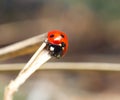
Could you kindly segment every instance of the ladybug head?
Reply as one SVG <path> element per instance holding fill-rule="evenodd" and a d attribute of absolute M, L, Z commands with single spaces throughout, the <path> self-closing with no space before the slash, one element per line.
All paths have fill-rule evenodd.
<path fill-rule="evenodd" d="M 60 31 L 56 30 L 48 32 L 47 43 L 47 48 L 50 52 L 51 55 L 56 57 L 59 58 L 65 54 L 67 50 L 68 46 L 68 40 L 66 34 Z"/>

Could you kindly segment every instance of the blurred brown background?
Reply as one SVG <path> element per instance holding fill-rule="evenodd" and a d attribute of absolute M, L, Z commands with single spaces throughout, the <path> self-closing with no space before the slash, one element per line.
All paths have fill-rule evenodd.
<path fill-rule="evenodd" d="M 28 38 L 51 30 L 56 29 L 66 32 L 69 38 L 69 50 L 67 54 L 64 58 L 54 61 L 69 62 L 107 62 L 120 63 L 120 0 L 0 0 L 0 47 L 3 47 L 21 40 L 27 39 Z M 73 72 L 65 71 L 60 72 L 52 71 L 48 72 L 48 71 L 39 72 L 32 76 L 31 80 L 28 81 L 27 85 L 32 84 L 37 84 L 41 90 L 41 86 L 50 88 L 54 95 L 55 88 L 60 91 L 57 93 L 62 95 L 55 98 L 49 99 L 35 99 L 38 100 L 61 100 L 60 98 L 64 98 L 63 100 L 102 100 L 119 100 L 120 96 L 116 95 L 120 93 L 120 80 L 119 82 L 120 73 L 110 72 L 88 72 L 84 71 L 80 72 L 78 71 Z M 31 55 L 26 55 L 28 56 L 18 57 L 14 59 L 6 61 L 5 63 L 14 63 L 27 62 Z M 8 80 L 13 79 L 18 72 L 13 72 L 16 74 L 12 74 L 8 72 L 4 73 L 2 71 L 0 81 L 5 80 L 5 84 Z M 30 93 L 26 92 L 25 96 L 28 100 L 36 100 L 34 99 L 29 99 L 33 97 L 26 96 Z M 40 79 L 38 76 L 42 77 L 45 80 L 39 81 L 40 85 L 38 85 L 36 81 Z M 34 88 L 35 92 L 31 93 L 36 95 L 38 93 L 43 93 Z M 23 85 L 23 90 L 27 90 L 29 88 Z M 40 91 L 45 91 L 46 94 L 50 94 L 44 89 Z M 97 95 L 99 98 L 92 99 Z M 48 87 L 49 80 L 51 85 Z M 24 93 L 21 95 L 20 93 L 20 98 L 22 97 Z M 61 94 L 62 92 L 65 91 L 65 93 Z M 85 99 L 80 99 L 82 97 Z M 12 76 L 8 78 L 8 76 Z M 36 79 L 34 82 L 34 78 Z M 51 87 L 52 84 L 52 89 Z"/>
<path fill-rule="evenodd" d="M 119 46 L 120 38 L 120 34 L 119 36 L 120 30 L 119 26 L 120 22 L 119 13 L 120 9 L 119 4 L 120 6 L 120 1 L 118 0 L 113 1 L 113 0 L 106 1 L 102 0 L 49 0 L 19 0 L 21 1 L 15 0 L 1 0 L 0 3 L 0 35 L 1 33 L 0 40 L 0 46 L 2 47 L 9 44 L 37 35 L 51 30 L 56 29 L 66 32 L 69 38 L 69 51 L 67 55 L 62 59 L 60 60 L 65 61 L 100 61 L 119 62 L 120 44 Z M 19 58 L 18 62 L 25 62 L 28 60 L 22 58 L 21 61 Z"/>

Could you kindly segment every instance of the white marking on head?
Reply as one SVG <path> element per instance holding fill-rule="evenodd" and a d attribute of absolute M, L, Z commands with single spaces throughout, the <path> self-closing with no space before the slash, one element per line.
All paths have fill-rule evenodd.
<path fill-rule="evenodd" d="M 50 47 L 50 51 L 54 51 L 54 47 Z"/>
<path fill-rule="evenodd" d="M 59 46 L 62 46 L 62 44 L 59 44 Z"/>

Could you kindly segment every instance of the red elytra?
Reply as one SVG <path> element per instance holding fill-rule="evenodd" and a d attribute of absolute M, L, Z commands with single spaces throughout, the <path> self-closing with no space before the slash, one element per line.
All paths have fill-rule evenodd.
<path fill-rule="evenodd" d="M 49 32 L 48 33 L 48 37 L 47 35 L 48 41 L 48 42 L 54 45 L 59 45 L 63 43 L 65 44 L 64 50 L 63 51 L 63 55 L 67 52 L 68 48 L 68 39 L 66 34 L 65 33 L 58 30 L 54 30 Z"/>

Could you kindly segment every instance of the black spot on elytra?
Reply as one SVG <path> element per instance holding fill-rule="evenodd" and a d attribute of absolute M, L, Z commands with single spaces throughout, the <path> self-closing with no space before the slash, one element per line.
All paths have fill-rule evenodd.
<path fill-rule="evenodd" d="M 61 34 L 61 37 L 64 38 L 64 36 L 65 35 Z"/>
<path fill-rule="evenodd" d="M 53 38 L 54 36 L 54 34 L 52 34 L 51 33 L 50 38 Z"/>

